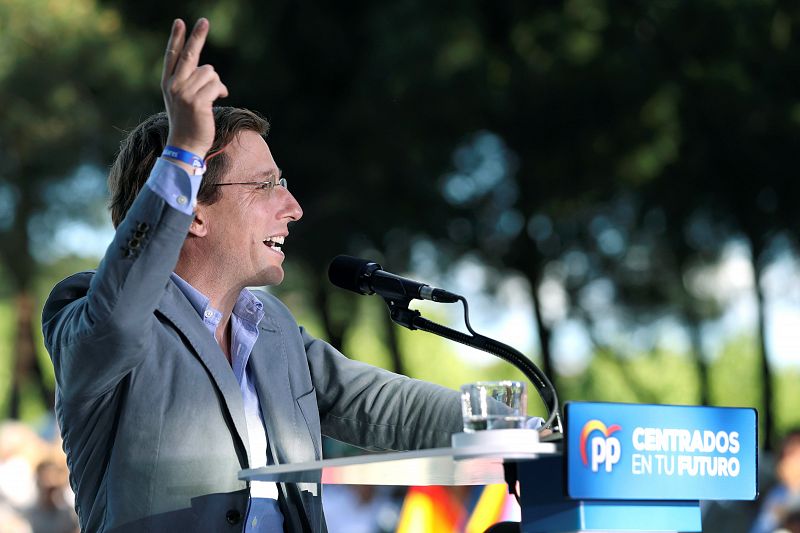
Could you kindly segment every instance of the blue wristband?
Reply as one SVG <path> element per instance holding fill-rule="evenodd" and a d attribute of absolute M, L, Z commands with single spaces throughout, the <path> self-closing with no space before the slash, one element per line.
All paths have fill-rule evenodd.
<path fill-rule="evenodd" d="M 193 175 L 203 175 L 206 171 L 207 167 L 203 158 L 191 152 L 172 146 L 166 146 L 161 155 L 178 160 L 191 165 L 194 169 Z"/>

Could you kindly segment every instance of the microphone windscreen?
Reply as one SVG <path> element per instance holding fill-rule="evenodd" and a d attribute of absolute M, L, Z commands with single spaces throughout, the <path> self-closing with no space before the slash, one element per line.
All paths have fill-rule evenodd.
<path fill-rule="evenodd" d="M 367 271 L 368 266 L 374 262 L 346 255 L 339 255 L 333 259 L 329 266 L 328 273 L 329 280 L 335 285 L 341 288 L 362 294 L 366 294 L 361 288 L 361 284 L 360 279 Z"/>

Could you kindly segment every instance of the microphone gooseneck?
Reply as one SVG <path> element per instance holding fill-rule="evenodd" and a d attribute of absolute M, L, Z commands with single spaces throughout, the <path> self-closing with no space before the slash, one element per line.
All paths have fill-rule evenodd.
<path fill-rule="evenodd" d="M 546 375 L 536 364 L 514 348 L 478 333 L 470 326 L 468 304 L 464 297 L 383 271 L 379 263 L 340 254 L 331 262 L 328 272 L 330 281 L 338 287 L 364 295 L 378 294 L 383 297 L 389 308 L 390 316 L 394 322 L 411 330 L 419 329 L 466 345 L 494 355 L 510 363 L 521 371 L 533 384 L 547 409 L 549 416 L 545 426 L 561 433 L 563 428 L 560 415 L 558 395 L 554 386 Z M 412 299 L 423 299 L 446 303 L 463 302 L 465 324 L 470 334 L 463 333 L 425 319 L 419 311 L 407 308 Z"/>

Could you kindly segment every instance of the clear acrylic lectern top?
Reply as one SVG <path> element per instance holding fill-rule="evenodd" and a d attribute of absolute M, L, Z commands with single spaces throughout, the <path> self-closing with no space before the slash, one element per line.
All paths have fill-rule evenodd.
<path fill-rule="evenodd" d="M 511 461 L 515 462 L 531 460 L 543 455 L 552 455 L 558 453 L 557 444 L 552 442 L 540 442 L 537 430 L 507 429 L 453 435 L 453 447 L 363 455 L 302 463 L 284 464 L 240 471 L 239 478 L 252 481 L 266 481 L 300 483 L 347 484 L 409 486 L 416 485 L 485 485 L 505 482 L 503 463 Z"/>

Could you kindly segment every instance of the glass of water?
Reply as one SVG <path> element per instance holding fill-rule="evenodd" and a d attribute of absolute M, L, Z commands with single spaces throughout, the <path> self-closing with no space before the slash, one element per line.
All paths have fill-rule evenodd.
<path fill-rule="evenodd" d="M 489 381 L 466 384 L 461 387 L 463 424 L 465 432 L 469 433 L 482 430 L 524 428 L 526 417 L 527 399 L 525 383 L 517 381 L 507 381 Z"/>

